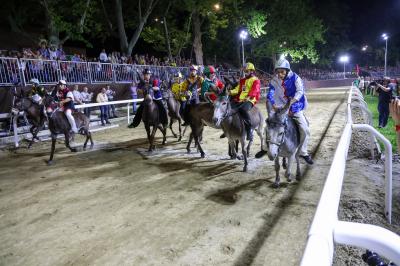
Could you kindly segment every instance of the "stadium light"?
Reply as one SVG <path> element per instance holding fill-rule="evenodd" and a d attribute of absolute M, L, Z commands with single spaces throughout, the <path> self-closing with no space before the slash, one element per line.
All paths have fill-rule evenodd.
<path fill-rule="evenodd" d="M 245 40 L 248 36 L 248 32 L 246 30 L 242 30 L 240 33 L 239 37 L 240 37 L 242 44 L 242 63 L 243 67 L 245 65 L 244 54 L 244 38 Z"/>
<path fill-rule="evenodd" d="M 344 79 L 346 78 L 345 75 L 345 67 L 347 62 L 348 64 L 349 60 L 349 56 L 347 55 L 342 55 L 344 56 L 340 56 L 339 60 L 342 64 L 343 62 L 344 69 L 343 71 Z"/>
<path fill-rule="evenodd" d="M 386 43 L 385 50 L 385 59 L 384 72 L 384 76 L 387 76 L 387 53 L 388 41 L 389 37 L 388 34 L 384 33 L 382 35 L 383 41 L 384 39 Z"/>

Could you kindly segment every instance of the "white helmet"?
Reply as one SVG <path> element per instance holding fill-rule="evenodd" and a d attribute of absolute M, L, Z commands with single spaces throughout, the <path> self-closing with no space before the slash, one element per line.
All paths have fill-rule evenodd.
<path fill-rule="evenodd" d="M 275 65 L 275 70 L 278 69 L 288 69 L 286 70 L 290 71 L 290 63 L 285 59 L 281 59 L 277 61 Z"/>
<path fill-rule="evenodd" d="M 36 78 L 34 78 L 30 80 L 31 83 L 35 85 L 39 85 L 40 84 L 38 79 Z"/>

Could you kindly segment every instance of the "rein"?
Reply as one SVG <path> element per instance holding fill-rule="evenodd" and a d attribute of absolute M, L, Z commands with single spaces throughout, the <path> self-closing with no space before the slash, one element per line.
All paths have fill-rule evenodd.
<path fill-rule="evenodd" d="M 284 143 L 287 129 L 288 123 L 287 124 L 288 118 L 286 118 L 284 122 L 285 123 L 272 123 L 275 124 L 283 126 L 282 125 L 284 126 L 284 131 L 282 135 L 282 137 L 279 143 L 270 141 L 271 140 L 267 140 L 267 143 L 270 144 L 278 146 L 278 154 L 280 151 L 281 145 Z"/>

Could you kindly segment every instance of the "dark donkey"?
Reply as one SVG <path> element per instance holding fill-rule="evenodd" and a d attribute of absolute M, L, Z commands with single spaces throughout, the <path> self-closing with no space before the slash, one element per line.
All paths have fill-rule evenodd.
<path fill-rule="evenodd" d="M 218 97 L 214 104 L 214 114 L 213 118 L 216 126 L 221 126 L 229 142 L 230 148 L 232 152 L 231 158 L 233 159 L 237 158 L 242 159 L 241 157 L 237 155 L 236 149 L 235 147 L 236 141 L 239 141 L 241 145 L 244 163 L 243 171 L 246 172 L 248 163 L 247 158 L 250 152 L 250 148 L 253 141 L 249 141 L 246 149 L 246 132 L 244 123 L 242 119 L 236 109 L 232 109 L 226 87 L 222 96 Z M 260 137 L 261 145 L 263 145 L 263 137 L 264 119 L 261 113 L 258 108 L 255 106 L 250 110 L 251 124 L 252 129 L 256 131 Z"/>
<path fill-rule="evenodd" d="M 78 149 L 70 147 L 70 142 L 69 144 L 71 126 L 64 112 L 58 109 L 53 111 L 49 117 L 49 129 L 51 133 L 52 144 L 50 158 L 48 162 L 49 165 L 52 164 L 55 150 L 56 139 L 58 134 L 64 134 L 65 138 L 65 144 L 68 149 L 72 152 L 76 152 Z M 90 139 L 92 149 L 94 144 L 92 138 L 91 133 L 89 130 L 89 125 L 90 121 L 87 116 L 80 112 L 76 112 L 72 114 L 75 120 L 79 133 L 87 137 L 84 143 L 83 148 L 85 150 L 88 142 Z M 45 100 L 45 106 L 54 106 L 54 98 L 48 95 Z"/>
<path fill-rule="evenodd" d="M 163 98 L 166 102 L 168 112 L 168 116 L 170 117 L 169 127 L 172 133 L 175 138 L 178 138 L 178 141 L 181 141 L 182 137 L 182 131 L 181 127 L 182 119 L 180 112 L 179 113 L 180 107 L 180 102 L 176 100 L 171 90 L 171 87 L 167 85 L 165 81 L 162 84 L 164 89 L 163 92 Z M 172 126 L 175 121 L 178 121 L 179 131 L 179 139 L 178 136 L 173 130 Z"/>
<path fill-rule="evenodd" d="M 32 125 L 30 129 L 30 133 L 32 134 L 32 138 L 28 145 L 28 149 L 31 147 L 35 139 L 40 140 L 37 136 L 39 132 L 44 126 L 45 121 L 47 121 L 47 117 L 45 115 L 44 110 L 41 110 L 43 107 L 29 98 L 24 96 L 22 90 L 20 95 L 14 94 L 15 98 L 13 108 L 17 110 L 17 112 L 22 111 L 26 113 L 28 121 Z"/>
<path fill-rule="evenodd" d="M 158 106 L 157 105 L 153 100 L 151 94 L 152 93 L 148 93 L 145 97 L 143 102 L 144 106 L 142 118 L 147 134 L 147 135 L 149 142 L 149 150 L 147 150 L 151 152 L 155 149 L 154 140 L 154 139 L 157 129 L 160 129 L 163 135 L 163 140 L 162 145 L 165 145 L 166 141 L 166 125 L 161 124 L 159 116 Z M 152 130 L 150 134 L 150 128 L 152 125 Z"/>
<path fill-rule="evenodd" d="M 300 164 L 299 159 L 301 143 L 299 130 L 294 120 L 288 115 L 290 104 L 288 103 L 282 108 L 275 112 L 273 112 L 270 102 L 267 102 L 267 107 L 268 115 L 266 131 L 266 139 L 267 153 L 270 160 L 275 162 L 276 178 L 274 184 L 275 187 L 279 187 L 280 183 L 280 179 L 279 172 L 280 168 L 279 157 L 283 157 L 284 160 L 287 159 L 287 163 L 285 175 L 289 183 L 291 180 L 291 166 L 295 158 L 297 166 L 296 171 L 296 179 L 300 180 Z"/>

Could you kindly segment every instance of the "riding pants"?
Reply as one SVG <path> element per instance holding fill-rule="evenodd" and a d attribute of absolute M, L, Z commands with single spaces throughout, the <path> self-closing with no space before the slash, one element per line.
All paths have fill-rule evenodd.
<path fill-rule="evenodd" d="M 67 109 L 66 111 L 65 109 L 65 114 L 71 126 L 71 130 L 75 133 L 78 133 L 77 127 L 75 121 L 74 117 L 72 115 L 72 111 L 71 109 Z"/>
<path fill-rule="evenodd" d="M 245 101 L 247 102 L 238 103 L 234 103 L 232 107 L 233 109 L 237 109 L 238 111 L 238 112 L 243 120 L 247 131 L 248 130 L 251 128 L 251 117 L 250 119 L 249 111 L 252 109 L 253 105 L 251 102 Z"/>
<path fill-rule="evenodd" d="M 302 110 L 298 112 L 293 114 L 293 118 L 297 125 L 299 129 L 300 135 L 300 143 L 302 143 L 302 145 L 300 149 L 300 155 L 302 156 L 306 156 L 308 155 L 307 146 L 308 148 L 308 143 L 310 136 L 310 132 L 308 122 Z"/>

